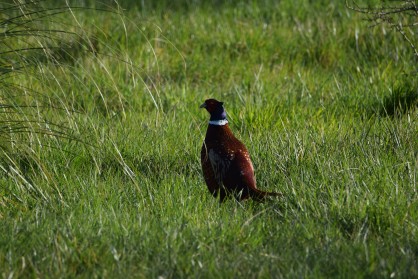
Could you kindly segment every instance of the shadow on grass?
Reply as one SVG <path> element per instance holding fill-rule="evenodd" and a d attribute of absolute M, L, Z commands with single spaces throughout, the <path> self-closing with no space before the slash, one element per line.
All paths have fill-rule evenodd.
<path fill-rule="evenodd" d="M 392 117 L 401 116 L 410 112 L 418 107 L 418 89 L 408 84 L 404 84 L 393 89 L 390 95 L 386 96 L 383 100 L 383 102 L 379 105 L 378 110 L 378 114 L 382 116 L 387 116 Z"/>
<path fill-rule="evenodd" d="M 390 117 L 392 118 L 397 117 L 401 117 L 412 112 L 418 108 L 418 87 L 414 86 L 409 82 L 407 81 L 395 86 L 390 90 L 389 94 L 384 95 L 383 97 L 364 105 L 364 110 L 368 116 Z"/>

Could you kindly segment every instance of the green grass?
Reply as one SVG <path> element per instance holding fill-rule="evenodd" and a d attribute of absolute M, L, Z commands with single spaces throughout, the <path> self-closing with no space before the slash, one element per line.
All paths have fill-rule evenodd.
<path fill-rule="evenodd" d="M 71 33 L 51 35 L 50 44 L 60 42 L 64 53 L 55 52 L 46 57 L 43 51 L 24 54 L 33 59 L 20 71 L 3 74 L 0 102 L 12 107 L 0 107 L 0 147 L 2 154 L 0 180 L 0 273 L 3 278 L 37 277 L 176 278 L 306 278 L 410 278 L 418 276 L 418 207 L 417 184 L 418 162 L 418 126 L 416 62 L 412 60 L 413 52 L 401 37 L 382 26 L 370 28 L 360 15 L 346 9 L 342 1 L 201 1 L 160 1 L 144 6 L 127 2 L 123 14 L 82 9 L 64 13 L 32 24 L 63 29 Z M 284 192 L 284 198 L 261 203 L 229 201 L 221 205 L 207 191 L 200 169 L 200 150 L 208 119 L 207 113 L 197 107 L 209 96 L 224 101 L 233 131 L 247 146 L 252 156 L 259 188 Z M 7 41 L 8 46 L 34 45 L 40 38 L 29 37 Z M 20 61 L 10 54 L 0 57 L 2 69 L 10 70 L 10 65 Z M 28 123 L 26 132 L 8 129 L 12 119 Z M 98 49 L 98 55 L 88 47 L 92 41 Z"/>

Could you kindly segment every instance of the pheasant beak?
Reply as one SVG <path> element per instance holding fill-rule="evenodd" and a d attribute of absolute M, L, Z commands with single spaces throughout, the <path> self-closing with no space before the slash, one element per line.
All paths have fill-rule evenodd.
<path fill-rule="evenodd" d="M 200 108 L 206 108 L 207 107 L 206 103 L 203 103 L 203 104 L 198 107 Z"/>

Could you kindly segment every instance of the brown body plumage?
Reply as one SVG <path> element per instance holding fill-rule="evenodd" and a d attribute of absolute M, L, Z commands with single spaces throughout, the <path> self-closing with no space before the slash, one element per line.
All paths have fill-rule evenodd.
<path fill-rule="evenodd" d="M 234 195 L 237 200 L 243 200 L 251 197 L 256 200 L 263 200 L 267 195 L 275 196 L 282 195 L 279 193 L 267 192 L 257 189 L 253 166 L 247 149 L 244 144 L 235 137 L 230 129 L 226 119 L 226 114 L 223 108 L 223 103 L 213 99 L 208 99 L 200 106 L 206 108 L 211 115 L 211 117 L 205 138 L 201 151 L 201 161 L 204 178 L 210 192 L 216 197 L 219 195 L 221 203 L 228 195 Z"/>

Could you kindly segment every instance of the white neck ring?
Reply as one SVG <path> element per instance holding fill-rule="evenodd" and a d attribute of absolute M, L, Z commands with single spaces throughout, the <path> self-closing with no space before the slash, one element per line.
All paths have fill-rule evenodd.
<path fill-rule="evenodd" d="M 209 123 L 210 125 L 223 126 L 227 124 L 228 123 L 227 119 L 223 119 L 221 120 L 213 120 L 209 121 Z"/>

